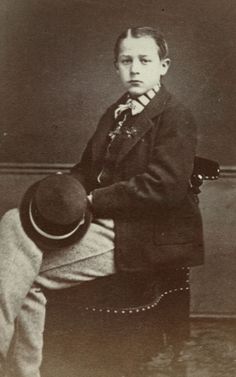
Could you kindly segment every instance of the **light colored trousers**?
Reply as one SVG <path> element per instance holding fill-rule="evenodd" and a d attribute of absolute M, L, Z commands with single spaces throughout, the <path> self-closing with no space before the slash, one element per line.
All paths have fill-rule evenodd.
<path fill-rule="evenodd" d="M 6 364 L 6 375 L 14 377 L 40 377 L 40 369 L 42 360 L 43 335 L 45 320 L 45 311 L 46 299 L 39 286 L 51 289 L 59 289 L 69 287 L 99 277 L 115 273 L 114 258 L 114 225 L 112 220 L 99 220 L 92 222 L 85 236 L 78 243 L 59 251 L 43 253 L 27 236 L 22 229 L 17 209 L 12 209 L 5 214 L 0 222 L 0 375 L 4 364 Z"/>

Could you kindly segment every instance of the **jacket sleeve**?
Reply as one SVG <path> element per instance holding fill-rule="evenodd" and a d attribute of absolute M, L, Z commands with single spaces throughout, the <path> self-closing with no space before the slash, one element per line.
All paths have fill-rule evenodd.
<path fill-rule="evenodd" d="M 91 150 L 92 138 L 91 138 L 88 143 L 82 155 L 81 160 L 79 163 L 72 167 L 70 174 L 72 174 L 75 178 L 79 180 L 84 187 L 87 193 L 91 192 L 90 191 L 90 176 L 89 172 L 91 172 L 91 160 L 92 162 L 91 154 Z"/>
<path fill-rule="evenodd" d="M 183 106 L 177 106 L 166 110 L 161 116 L 160 124 L 156 136 L 152 156 L 146 170 L 142 173 L 132 177 L 128 180 L 118 182 L 106 187 L 96 189 L 92 192 L 93 196 L 93 211 L 95 216 L 100 217 L 113 217 L 138 213 L 139 215 L 150 214 L 157 210 L 169 209 L 180 206 L 182 201 L 187 194 L 189 187 L 189 180 L 192 173 L 197 140 L 195 123 L 190 112 L 186 110 Z"/>
<path fill-rule="evenodd" d="M 98 124 L 95 132 L 90 139 L 82 155 L 80 162 L 72 168 L 70 173 L 75 177 L 82 183 L 85 188 L 88 194 L 97 184 L 96 175 L 97 172 L 94 170 L 98 170 L 101 168 L 103 161 L 102 159 L 104 154 L 105 146 L 106 148 L 107 127 L 111 127 L 107 124 L 106 118 L 108 117 L 112 119 L 114 105 L 110 106 L 101 118 Z M 93 148 L 94 138 L 101 147 L 101 155 L 97 157 L 97 161 L 94 161 L 93 154 Z"/>

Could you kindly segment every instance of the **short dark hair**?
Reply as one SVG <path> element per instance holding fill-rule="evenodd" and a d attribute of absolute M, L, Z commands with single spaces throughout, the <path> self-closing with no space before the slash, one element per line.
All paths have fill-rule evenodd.
<path fill-rule="evenodd" d="M 118 58 L 121 41 L 129 36 L 136 38 L 144 37 L 148 36 L 154 39 L 158 48 L 158 53 L 160 60 L 165 59 L 168 55 L 168 46 L 166 41 L 162 33 L 157 29 L 150 27 L 133 27 L 127 29 L 120 34 L 117 39 L 115 44 L 114 51 L 114 57 L 116 62 Z"/>

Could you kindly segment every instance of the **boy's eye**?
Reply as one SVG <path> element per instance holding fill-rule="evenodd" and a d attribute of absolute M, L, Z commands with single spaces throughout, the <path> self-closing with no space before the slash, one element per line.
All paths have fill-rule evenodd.
<path fill-rule="evenodd" d="M 122 64 L 127 65 L 131 63 L 131 59 L 127 58 L 123 59 L 121 61 Z"/>
<path fill-rule="evenodd" d="M 141 62 L 144 64 L 149 64 L 147 63 L 151 62 L 151 60 L 146 58 L 141 58 Z"/>

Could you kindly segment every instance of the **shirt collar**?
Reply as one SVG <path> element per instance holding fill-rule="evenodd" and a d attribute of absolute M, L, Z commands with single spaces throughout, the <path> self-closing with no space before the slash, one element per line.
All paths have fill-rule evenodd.
<path fill-rule="evenodd" d="M 127 98 L 126 103 L 118 105 L 114 113 L 114 117 L 116 118 L 124 111 L 131 108 L 131 112 L 132 116 L 136 115 L 142 112 L 144 109 L 155 96 L 157 92 L 158 92 L 160 88 L 160 87 L 159 83 L 142 95 L 134 99 L 131 98 L 129 94 L 128 94 Z"/>

